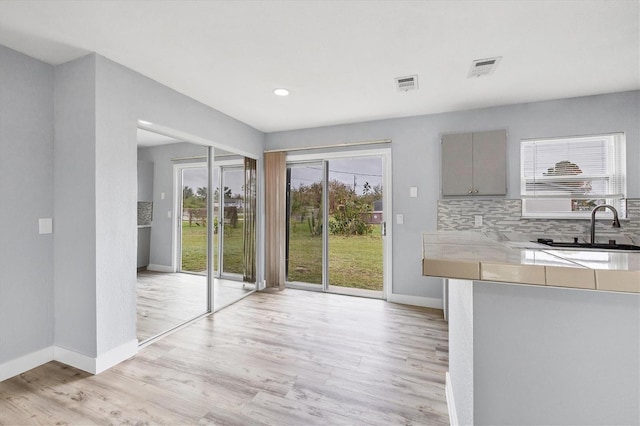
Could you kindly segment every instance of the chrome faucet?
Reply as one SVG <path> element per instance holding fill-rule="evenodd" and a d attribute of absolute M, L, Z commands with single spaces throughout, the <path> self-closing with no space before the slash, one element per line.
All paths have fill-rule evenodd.
<path fill-rule="evenodd" d="M 593 209 L 591 213 L 590 236 L 591 240 L 591 244 L 595 244 L 595 220 L 596 212 L 601 209 L 608 208 L 612 211 L 614 215 L 614 219 L 612 225 L 613 228 L 620 228 L 621 226 L 619 221 L 618 214 L 617 210 L 612 206 L 607 204 L 604 204 L 597 206 Z"/>

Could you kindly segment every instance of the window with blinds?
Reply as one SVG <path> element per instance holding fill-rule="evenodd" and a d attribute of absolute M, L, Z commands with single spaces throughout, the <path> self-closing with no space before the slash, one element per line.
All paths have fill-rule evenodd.
<path fill-rule="evenodd" d="M 588 217 L 592 209 L 598 205 L 607 203 L 617 208 L 620 214 L 624 216 L 623 202 L 626 192 L 625 138 L 623 133 L 548 139 L 525 140 L 521 141 L 521 189 L 523 216 L 534 217 Z"/>

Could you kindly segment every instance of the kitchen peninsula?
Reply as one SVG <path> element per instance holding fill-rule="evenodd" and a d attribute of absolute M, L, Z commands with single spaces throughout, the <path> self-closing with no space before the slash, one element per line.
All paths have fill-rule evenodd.
<path fill-rule="evenodd" d="M 450 360 L 447 382 L 447 397 L 452 424 L 640 424 L 640 253 L 530 249 L 528 244 L 499 242 L 476 232 L 441 232 L 423 234 L 423 275 L 445 278 L 448 296 L 445 301 L 449 322 L 449 340 Z"/>

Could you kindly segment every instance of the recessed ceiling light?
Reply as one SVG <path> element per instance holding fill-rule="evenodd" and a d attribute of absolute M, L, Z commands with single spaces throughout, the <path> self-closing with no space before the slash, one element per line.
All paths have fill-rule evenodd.
<path fill-rule="evenodd" d="M 273 93 L 278 96 L 288 96 L 290 92 L 288 89 L 284 88 L 277 88 L 273 90 Z"/>

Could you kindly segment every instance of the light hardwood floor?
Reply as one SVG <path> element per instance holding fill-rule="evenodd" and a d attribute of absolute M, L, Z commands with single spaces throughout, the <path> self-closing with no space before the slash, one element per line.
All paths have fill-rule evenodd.
<path fill-rule="evenodd" d="M 149 271 L 142 271 L 137 274 L 137 337 L 140 342 L 164 332 L 183 323 L 207 312 L 207 281 L 206 276 L 186 273 L 165 273 Z M 216 278 L 213 285 L 214 299 L 214 311 L 239 299 L 252 290 L 254 286 L 240 282 Z"/>
<path fill-rule="evenodd" d="M 137 356 L 97 376 L 92 376 L 55 361 L 0 383 L 0 424 L 148 424 L 301 425 L 428 425 L 449 424 L 444 393 L 444 378 L 448 363 L 448 332 L 441 311 L 393 304 L 377 300 L 288 289 L 282 292 L 256 293 L 217 313 L 197 321 L 141 350 Z"/>

